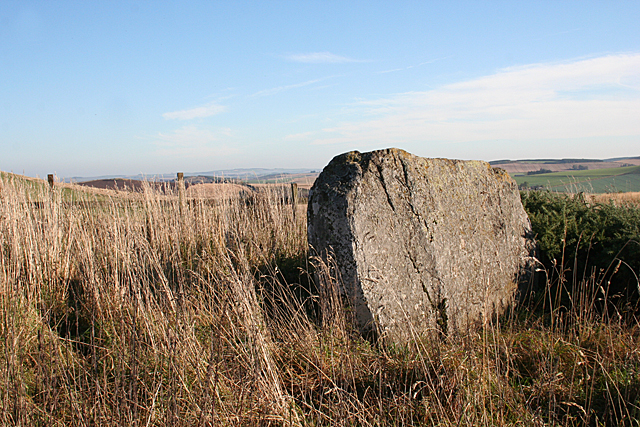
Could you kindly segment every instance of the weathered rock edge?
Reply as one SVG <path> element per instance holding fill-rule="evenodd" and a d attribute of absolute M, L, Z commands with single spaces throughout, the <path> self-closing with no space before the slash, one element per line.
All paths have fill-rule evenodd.
<path fill-rule="evenodd" d="M 396 342 L 402 342 L 433 331 L 449 334 L 459 332 L 480 322 L 512 303 L 520 275 L 527 266 L 535 246 L 531 236 L 531 225 L 521 203 L 517 185 L 504 170 L 493 168 L 486 162 L 422 158 L 394 148 L 364 153 L 354 151 L 337 156 L 326 166 L 311 189 L 308 207 L 308 240 L 313 252 L 325 258 L 331 252 L 339 268 L 343 295 L 347 297 L 362 333 L 385 336 Z"/>

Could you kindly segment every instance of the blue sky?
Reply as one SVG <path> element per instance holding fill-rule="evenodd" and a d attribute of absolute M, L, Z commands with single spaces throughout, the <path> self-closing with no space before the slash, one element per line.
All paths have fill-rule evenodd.
<path fill-rule="evenodd" d="M 322 168 L 334 155 L 351 150 L 365 151 L 394 146 L 422 156 L 490 160 L 508 158 L 609 157 L 640 156 L 640 1 L 367 2 L 297 1 L 293 2 L 155 2 L 19 1 L 0 1 L 0 170 L 43 176 L 54 171 L 59 177 L 190 172 L 238 168 Z"/>

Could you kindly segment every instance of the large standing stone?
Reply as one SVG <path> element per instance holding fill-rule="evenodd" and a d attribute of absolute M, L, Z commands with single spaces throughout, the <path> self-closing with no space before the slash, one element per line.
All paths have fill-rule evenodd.
<path fill-rule="evenodd" d="M 308 238 L 313 250 L 324 257 L 329 249 L 333 253 L 339 268 L 344 293 L 349 299 L 363 333 L 383 334 L 395 341 L 405 341 L 429 331 L 456 332 L 480 322 L 512 302 L 517 285 L 518 274 L 525 265 L 533 245 L 529 220 L 522 206 L 516 184 L 505 171 L 491 167 L 487 162 L 421 158 L 398 149 L 387 149 L 367 153 L 351 152 L 337 156 L 325 167 L 311 190 L 308 208 Z"/>

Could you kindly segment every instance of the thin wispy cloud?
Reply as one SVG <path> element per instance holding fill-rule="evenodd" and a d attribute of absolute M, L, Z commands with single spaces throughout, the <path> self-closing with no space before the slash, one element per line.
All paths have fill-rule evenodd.
<path fill-rule="evenodd" d="M 224 141 L 227 137 L 231 135 L 231 130 L 226 128 L 218 129 L 215 132 L 209 129 L 202 129 L 192 125 L 187 125 L 168 133 L 158 133 L 154 142 L 157 148 L 156 154 L 167 157 L 190 158 L 201 158 L 209 156 L 218 156 L 231 154 L 237 152 L 237 150 L 227 145 Z"/>
<path fill-rule="evenodd" d="M 382 74 L 405 70 L 419 67 L 425 65 L 434 63 L 441 60 L 446 59 L 453 57 L 453 55 L 449 55 L 451 56 L 442 57 L 422 62 L 416 65 L 411 65 L 406 67 L 391 69 L 377 72 L 379 73 L 377 74 Z"/>
<path fill-rule="evenodd" d="M 393 72 L 400 71 L 407 69 L 406 67 L 404 68 L 399 68 L 387 70 L 382 71 L 378 72 L 378 74 L 382 74 L 389 73 Z"/>
<path fill-rule="evenodd" d="M 561 35 L 563 35 L 579 31 L 583 30 L 580 28 L 574 28 L 572 29 L 566 30 L 553 33 L 547 34 L 542 37 L 536 38 L 533 40 L 538 41 L 543 40 L 551 37 L 555 37 Z"/>
<path fill-rule="evenodd" d="M 363 120 L 346 122 L 334 127 L 324 129 L 324 136 L 314 140 L 315 144 L 363 144 L 384 141 L 388 144 L 418 142 L 463 142 L 501 140 L 517 141 L 593 137 L 612 137 L 640 135 L 640 121 L 637 116 L 640 109 L 640 91 L 625 83 L 640 81 L 640 53 L 611 55 L 552 64 L 536 64 L 505 69 L 491 75 L 468 81 L 447 85 L 428 91 L 404 93 L 381 99 L 359 102 L 358 107 Z"/>
<path fill-rule="evenodd" d="M 326 89 L 337 86 L 340 84 L 338 83 L 332 83 L 330 84 L 315 86 L 311 88 L 308 89 L 311 91 L 316 91 Z"/>
<path fill-rule="evenodd" d="M 313 132 L 302 132 L 304 133 L 291 134 L 284 137 L 284 140 L 288 141 L 307 140 L 311 137 L 312 133 Z"/>
<path fill-rule="evenodd" d="M 249 96 L 251 97 L 257 97 L 273 95 L 278 93 L 292 89 L 308 86 L 331 78 L 332 77 L 324 77 L 326 78 L 315 79 L 299 83 L 288 85 L 280 86 L 273 88 L 262 90 Z"/>
<path fill-rule="evenodd" d="M 288 60 L 293 62 L 308 63 L 316 64 L 331 63 L 343 63 L 362 62 L 366 61 L 351 58 L 334 54 L 330 52 L 312 52 L 310 53 L 306 53 L 285 55 L 284 58 Z"/>
<path fill-rule="evenodd" d="M 203 118 L 212 116 L 224 112 L 227 108 L 214 102 L 206 105 L 190 109 L 171 112 L 166 113 L 162 114 L 162 118 L 169 120 L 191 120 L 197 118 Z"/>

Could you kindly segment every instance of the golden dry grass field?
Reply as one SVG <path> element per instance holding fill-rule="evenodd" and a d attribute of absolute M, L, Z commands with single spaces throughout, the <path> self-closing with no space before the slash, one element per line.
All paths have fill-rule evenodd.
<path fill-rule="evenodd" d="M 406 346 L 364 341 L 353 327 L 349 309 L 339 295 L 339 283 L 334 266 L 312 257 L 307 248 L 305 205 L 298 206 L 296 216 L 278 191 L 266 190 L 238 198 L 239 187 L 218 185 L 193 186 L 183 195 L 145 185 L 139 194 L 56 185 L 52 191 L 44 184 L 3 173 L 0 184 L 0 424 L 10 426 L 376 426 L 637 425 L 639 419 L 640 335 L 637 323 L 603 318 L 586 306 L 567 311 L 551 310 L 538 315 L 533 305 L 523 305 L 483 328 L 458 336 L 420 337 Z M 560 271 L 546 277 L 561 284 L 566 275 Z M 586 281 L 579 297 L 589 298 Z"/>
<path fill-rule="evenodd" d="M 598 194 L 588 195 L 589 199 L 596 203 L 612 203 L 618 205 L 631 205 L 640 206 L 640 192 L 627 192 L 625 193 L 612 193 Z"/>

